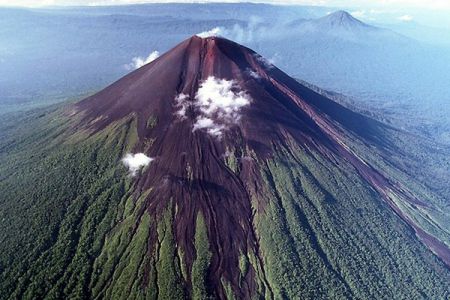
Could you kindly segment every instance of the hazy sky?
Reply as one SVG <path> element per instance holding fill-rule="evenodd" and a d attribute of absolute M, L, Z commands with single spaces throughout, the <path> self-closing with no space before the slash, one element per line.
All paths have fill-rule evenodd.
<path fill-rule="evenodd" d="M 317 5 L 337 6 L 348 7 L 353 7 L 388 8 L 415 8 L 446 9 L 450 9 L 450 0 L 246 0 L 246 2 L 260 2 L 271 3 L 294 4 Z M 164 2 L 240 2 L 237 0 L 221 0 L 213 1 L 207 0 L 205 1 L 175 0 L 96 0 L 0 0 L 0 6 L 26 6 L 30 7 L 52 5 L 106 5 L 129 4 L 141 3 Z"/>

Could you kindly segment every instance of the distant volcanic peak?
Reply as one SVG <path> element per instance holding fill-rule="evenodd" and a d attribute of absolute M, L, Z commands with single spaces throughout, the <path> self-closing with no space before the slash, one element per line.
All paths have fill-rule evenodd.
<path fill-rule="evenodd" d="M 351 14 L 346 11 L 342 10 L 339 10 L 324 17 L 323 19 L 327 18 L 326 19 L 341 23 L 350 22 L 359 22 L 359 20 L 358 20 L 351 15 Z"/>
<path fill-rule="evenodd" d="M 339 10 L 335 12 L 328 15 L 328 17 L 335 18 L 333 19 L 348 20 L 356 20 L 351 14 L 344 10 Z"/>
<path fill-rule="evenodd" d="M 341 10 L 340 10 L 318 19 L 318 22 L 325 25 L 325 24 L 331 27 L 338 27 L 336 28 L 343 27 L 347 28 L 358 27 L 368 27 L 370 26 L 366 24 L 355 18 L 349 13 L 345 11 Z"/>

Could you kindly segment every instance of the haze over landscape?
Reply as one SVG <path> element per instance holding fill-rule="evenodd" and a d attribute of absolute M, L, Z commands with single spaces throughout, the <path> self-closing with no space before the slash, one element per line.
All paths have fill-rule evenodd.
<path fill-rule="evenodd" d="M 450 23 L 445 17 L 450 8 L 446 1 L 269 1 L 265 3 L 144 3 L 123 1 L 0 1 L 0 299 L 449 299 L 450 290 Z"/>

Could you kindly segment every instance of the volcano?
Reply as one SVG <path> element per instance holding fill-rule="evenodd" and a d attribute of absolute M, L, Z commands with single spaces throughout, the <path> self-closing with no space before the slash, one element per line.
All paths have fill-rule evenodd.
<path fill-rule="evenodd" d="M 332 30 L 336 28 L 341 28 L 352 29 L 360 27 L 361 28 L 371 28 L 370 25 L 366 24 L 355 18 L 349 13 L 341 10 L 342 11 L 337 11 L 332 13 L 315 21 L 325 28 Z"/>
<path fill-rule="evenodd" d="M 12 246 L 4 250 L 12 264 L 1 261 L 3 295 L 10 297 L 48 297 L 184 299 L 323 298 L 348 298 L 445 297 L 450 279 L 449 237 L 444 225 L 448 218 L 438 196 L 415 180 L 393 157 L 402 152 L 398 145 L 398 136 L 405 133 L 353 111 L 305 87 L 250 49 L 223 38 L 193 36 L 152 62 L 129 74 L 98 93 L 81 101 L 38 116 L 40 133 L 25 140 L 34 145 L 46 145 L 40 169 L 34 166 L 36 183 L 31 205 L 19 200 L 10 210 L 23 207 L 21 222 L 40 237 L 33 244 L 13 233 L 4 237 Z M 27 144 L 19 147 L 24 154 L 31 147 Z M 42 216 L 31 222 L 27 216 L 34 214 Z M 11 221 L 6 229 L 22 227 Z M 43 230 L 39 220 L 50 222 Z M 34 150 L 32 157 L 41 155 Z"/>
<path fill-rule="evenodd" d="M 393 45 L 403 45 L 413 42 L 406 37 L 386 29 L 367 24 L 356 18 L 346 11 L 337 11 L 316 19 L 298 19 L 289 23 L 289 28 L 295 32 L 297 38 L 301 41 L 295 41 L 300 46 L 312 44 L 319 48 L 338 47 L 337 51 L 341 51 L 350 47 L 355 44 L 362 45 L 379 46 L 380 44 Z M 358 51 L 358 49 L 352 49 L 352 51 Z"/>

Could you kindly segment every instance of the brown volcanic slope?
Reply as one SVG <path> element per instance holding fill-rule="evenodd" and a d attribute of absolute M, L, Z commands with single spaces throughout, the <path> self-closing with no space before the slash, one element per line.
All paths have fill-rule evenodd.
<path fill-rule="evenodd" d="M 447 234 L 431 217 L 440 210 L 423 197 L 424 193 L 413 189 L 407 176 L 389 162 L 389 155 L 396 150 L 387 134 L 395 130 L 343 107 L 303 86 L 249 49 L 228 40 L 216 37 L 202 38 L 195 36 L 180 44 L 153 62 L 131 73 L 100 92 L 74 105 L 69 112 L 77 122 L 75 127 L 94 136 L 125 120 L 133 120 L 137 130 L 136 143 L 132 145 L 132 153 L 142 152 L 155 160 L 133 178 L 132 193 L 136 203 L 143 201 L 133 216 L 133 225 L 128 229 L 136 235 L 147 215 L 151 221 L 145 249 L 146 257 L 134 272 L 142 274 L 141 289 L 152 288 L 158 297 L 228 298 L 233 294 L 239 299 L 248 299 L 257 295 L 270 298 L 294 298 L 298 296 L 325 298 L 329 297 L 434 296 L 442 297 L 443 293 L 433 295 L 432 281 L 449 279 L 448 270 L 443 263 L 450 265 L 450 251 L 446 244 Z M 208 116 L 220 131 L 220 137 L 204 128 L 194 130 L 205 111 L 199 105 L 198 89 L 212 76 L 217 79 L 234 80 L 230 92 L 250 100 L 229 115 L 234 119 L 222 116 L 227 111 L 216 110 Z M 113 268 L 106 280 L 91 278 L 90 295 L 111 296 L 107 291 L 118 284 L 116 276 L 121 271 Z M 95 261 L 94 270 L 104 272 L 105 249 Z M 105 243 L 126 223 L 121 221 L 115 224 Z M 397 289 L 391 288 L 395 277 L 401 278 Z M 200 234 L 203 227 L 206 233 L 206 239 Z M 187 95 L 181 100 L 177 100 L 177 95 Z M 157 266 L 161 263 L 167 265 L 166 269 Z M 408 291 L 409 284 L 418 286 Z M 179 113 L 183 106 L 185 111 L 182 117 Z"/>

